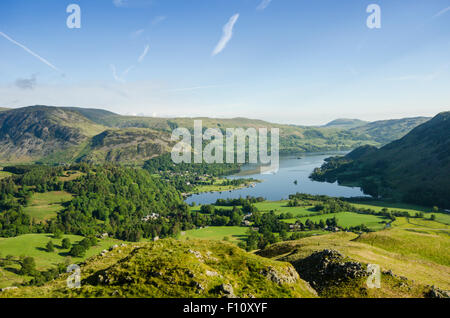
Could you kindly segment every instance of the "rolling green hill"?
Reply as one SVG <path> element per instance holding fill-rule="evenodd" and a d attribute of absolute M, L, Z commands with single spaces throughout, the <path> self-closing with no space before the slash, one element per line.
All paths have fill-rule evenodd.
<path fill-rule="evenodd" d="M 235 297 L 246 298 L 254 297 L 261 298 L 313 298 L 318 296 L 306 281 L 301 280 L 291 264 L 271 260 L 247 253 L 232 244 L 222 242 L 189 240 L 185 242 L 169 239 L 151 243 L 137 243 L 115 248 L 104 255 L 94 256 L 81 265 L 81 289 L 69 289 L 66 284 L 67 274 L 41 287 L 25 287 L 0 293 L 0 297 L 18 297 L 22 298 L 35 297 L 43 298 L 66 297 L 97 297 L 112 298 L 116 297 L 199 298 Z"/>
<path fill-rule="evenodd" d="M 364 125 L 360 125 L 351 129 L 351 131 L 360 134 L 367 134 L 372 139 L 378 143 L 383 145 L 388 143 L 394 140 L 400 139 L 410 131 L 417 126 L 426 122 L 432 118 L 426 117 L 417 117 L 413 118 L 406 118 L 402 119 L 390 120 L 377 121 Z"/>
<path fill-rule="evenodd" d="M 201 120 L 205 128 L 280 128 L 280 153 L 289 153 L 350 150 L 366 144 L 380 146 L 402 136 L 417 125 L 423 122 L 426 118 L 416 118 L 370 123 L 357 120 L 337 120 L 324 127 L 313 127 L 276 124 L 258 120 L 243 118 L 222 119 L 208 118 L 162 118 L 123 116 L 105 110 L 70 107 L 33 106 L 15 109 L 5 109 L 0 112 L 0 163 L 21 162 L 25 163 L 40 162 L 49 164 L 58 163 L 69 163 L 86 161 L 95 163 L 112 162 L 135 165 L 141 164 L 155 156 L 168 152 L 173 144 L 170 140 L 172 129 L 179 127 L 193 128 L 194 120 Z"/>
<path fill-rule="evenodd" d="M 331 127 L 348 128 L 352 128 L 366 125 L 368 122 L 357 119 L 349 119 L 344 118 L 340 119 L 337 119 L 330 122 L 323 126 L 326 127 Z"/>
<path fill-rule="evenodd" d="M 16 109 L 0 112 L 0 161 L 5 162 L 27 162 L 34 161 L 53 154 L 56 152 L 70 152 L 75 148 L 86 142 L 93 136 L 101 132 L 104 128 L 96 124 L 76 112 L 59 108 L 39 106 Z"/>
<path fill-rule="evenodd" d="M 305 238 L 295 241 L 273 244 L 256 254 L 276 260 L 289 262 L 294 265 L 302 278 L 309 282 L 319 291 L 319 295 L 323 297 L 425 297 L 429 292 L 432 284 L 446 291 L 450 288 L 449 274 L 450 269 L 447 251 L 449 247 L 448 236 L 449 227 L 429 220 L 415 220 L 410 223 L 404 218 L 399 218 L 390 229 L 359 235 L 352 233 L 342 232 Z M 354 277 L 343 277 L 336 274 L 345 262 L 360 262 L 363 267 L 367 264 L 376 264 L 380 266 L 382 273 L 380 289 L 368 289 L 365 283 L 365 279 Z M 321 272 L 322 276 L 316 276 L 309 270 L 311 266 L 319 272 L 319 267 L 324 265 L 313 262 L 315 253 L 323 253 L 324 250 L 332 250 L 333 257 L 326 257 L 322 260 L 334 276 L 325 280 L 327 272 Z M 349 271 L 355 267 L 348 263 Z M 337 262 L 336 266 L 329 264 Z M 311 281 L 315 280 L 316 284 Z"/>
<path fill-rule="evenodd" d="M 312 178 L 319 181 L 333 182 L 337 181 L 344 184 L 356 184 L 362 187 L 365 192 L 374 196 L 397 199 L 412 203 L 445 208 L 450 208 L 450 186 L 449 182 L 450 168 L 450 111 L 439 114 L 431 120 L 417 127 L 405 136 L 379 149 L 367 147 L 357 149 L 344 157 L 329 158 L 321 168 L 314 171 Z"/>

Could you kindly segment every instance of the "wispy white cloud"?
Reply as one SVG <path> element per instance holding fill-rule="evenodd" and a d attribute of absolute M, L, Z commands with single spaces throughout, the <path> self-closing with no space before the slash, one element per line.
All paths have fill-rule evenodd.
<path fill-rule="evenodd" d="M 128 74 L 131 70 L 135 68 L 135 65 L 131 65 L 133 66 L 130 66 L 126 69 L 125 70 L 122 74 L 122 76 L 124 76 L 128 75 Z"/>
<path fill-rule="evenodd" d="M 144 59 L 148 53 L 150 48 L 150 46 L 148 43 L 144 49 L 143 53 L 139 56 L 138 61 L 138 63 L 141 63 Z"/>
<path fill-rule="evenodd" d="M 165 16 L 158 16 L 156 17 L 152 20 L 152 25 L 156 25 L 162 22 L 168 18 Z"/>
<path fill-rule="evenodd" d="M 146 7 L 152 5 L 154 1 L 152 0 L 112 0 L 112 2 L 115 7 L 122 8 L 139 8 Z"/>
<path fill-rule="evenodd" d="M 4 33 L 0 31 L 0 35 L 7 39 L 9 41 L 18 46 L 45 64 L 50 67 L 54 70 L 61 73 L 63 72 L 47 60 L 37 54 L 28 48 L 24 45 L 16 41 Z"/>
<path fill-rule="evenodd" d="M 144 34 L 145 29 L 138 29 L 140 30 L 133 31 L 131 34 L 131 38 L 137 38 L 142 35 L 143 32 Z"/>
<path fill-rule="evenodd" d="M 257 10 L 263 10 L 267 8 L 271 2 L 273 0 L 262 0 L 260 4 L 258 5 Z"/>
<path fill-rule="evenodd" d="M 119 76 L 116 68 L 115 65 L 111 64 L 110 66 L 114 80 L 120 83 L 124 83 L 126 82 L 124 78 L 129 72 L 135 68 L 136 68 L 136 65 L 132 65 L 127 68 L 122 72 L 120 76 Z M 147 44 L 144 49 L 144 50 L 137 60 L 137 63 L 142 63 L 142 62 L 149 52 L 150 46 L 151 45 Z"/>
<path fill-rule="evenodd" d="M 111 64 L 110 66 L 113 76 L 114 80 L 120 83 L 125 83 L 125 80 L 122 78 L 118 76 L 116 67 L 114 66 L 116 65 Z"/>
<path fill-rule="evenodd" d="M 437 18 L 443 15 L 449 11 L 450 11 L 450 7 L 448 7 L 444 9 L 438 12 L 438 13 L 433 16 L 433 18 Z"/>
<path fill-rule="evenodd" d="M 218 54 L 225 49 L 226 46 L 231 39 L 233 34 L 233 28 L 239 17 L 239 14 L 234 14 L 225 25 L 223 28 L 223 33 L 222 37 L 217 45 L 213 51 L 212 55 L 214 56 Z"/>
<path fill-rule="evenodd" d="M 113 2 L 114 6 L 118 7 L 122 7 L 126 6 L 128 1 L 126 0 L 113 0 Z"/>

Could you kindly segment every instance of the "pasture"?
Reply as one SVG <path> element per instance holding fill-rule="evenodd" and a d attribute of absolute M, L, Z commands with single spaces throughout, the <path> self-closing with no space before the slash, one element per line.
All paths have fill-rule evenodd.
<path fill-rule="evenodd" d="M 63 208 L 62 203 L 72 200 L 72 195 L 64 191 L 51 191 L 53 192 L 39 193 L 34 193 L 31 199 L 31 202 L 28 206 L 24 207 L 24 212 L 28 214 L 32 218 L 39 222 L 48 220 L 56 216 L 58 211 L 59 211 Z"/>
<path fill-rule="evenodd" d="M 120 240 L 110 239 L 105 239 L 99 240 L 97 246 L 91 247 L 83 258 L 73 258 L 68 255 L 69 249 L 64 249 L 60 246 L 63 238 L 69 238 L 72 244 L 74 244 L 82 240 L 83 236 L 73 235 L 65 235 L 60 239 L 54 239 L 52 234 L 28 234 L 10 238 L 0 238 L 0 259 L 10 255 L 16 258 L 23 256 L 29 256 L 34 258 L 36 263 L 36 269 L 41 270 L 45 270 L 54 266 L 59 263 L 64 263 L 68 258 L 71 263 L 77 263 L 92 256 L 100 253 L 101 251 L 121 242 Z M 15 273 L 20 267 L 17 263 L 6 268 L 0 268 L 0 288 L 10 286 L 15 283 L 20 283 L 28 278 L 19 275 Z M 45 248 L 47 243 L 51 240 L 55 247 L 55 252 L 47 252 Z"/>
<path fill-rule="evenodd" d="M 179 236 L 179 238 L 183 240 L 188 239 L 195 239 L 218 240 L 224 240 L 225 237 L 229 237 L 230 241 L 236 243 L 245 239 L 247 235 L 248 228 L 244 227 L 232 226 L 228 227 L 227 225 L 222 227 L 207 227 L 200 229 L 189 230 Z"/>

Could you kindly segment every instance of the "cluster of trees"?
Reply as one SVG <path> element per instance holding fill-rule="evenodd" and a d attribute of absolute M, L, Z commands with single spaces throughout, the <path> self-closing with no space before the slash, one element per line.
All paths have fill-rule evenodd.
<path fill-rule="evenodd" d="M 149 160 L 145 162 L 144 167 L 151 174 L 156 174 L 160 175 L 162 179 L 168 180 L 177 190 L 186 193 L 192 191 L 196 185 L 203 184 L 210 184 L 213 182 L 214 178 L 239 172 L 240 168 L 239 164 L 233 164 L 225 163 L 221 164 L 193 163 L 183 163 L 177 164 L 173 163 L 170 154 L 165 154 Z M 207 183 L 204 178 L 206 175 L 210 177 L 210 179 Z"/>
<path fill-rule="evenodd" d="M 91 237 L 89 238 L 85 238 L 76 244 L 73 245 L 70 250 L 69 255 L 73 257 L 84 257 L 86 252 L 92 247 L 97 245 L 98 243 L 97 239 L 95 237 Z M 69 245 L 70 244 L 70 240 L 67 245 L 67 241 L 65 246 Z"/>
<path fill-rule="evenodd" d="M 231 209 L 227 209 L 219 208 L 213 205 L 202 205 L 200 209 L 200 213 L 195 213 L 194 218 L 194 225 L 201 227 L 209 225 L 216 226 L 237 226 L 241 225 L 245 213 L 243 208 L 239 208 L 235 206 Z"/>
<path fill-rule="evenodd" d="M 186 223 L 191 223 L 188 216 L 189 212 L 187 205 L 182 201 L 180 193 L 170 185 L 151 175 L 146 170 L 127 168 L 109 165 L 94 167 L 79 179 L 71 181 L 65 183 L 65 190 L 76 195 L 63 211 L 59 212 L 56 226 L 61 227 L 64 232 L 87 236 L 94 236 L 100 233 L 108 233 L 117 238 L 129 241 L 138 241 L 142 238 L 163 237 L 177 234 L 181 229 L 190 228 Z M 156 214 L 160 216 L 155 220 L 142 221 L 145 217 L 152 214 Z"/>
<path fill-rule="evenodd" d="M 103 233 L 107 233 L 119 239 L 130 241 L 138 241 L 142 238 L 164 237 L 176 235 L 182 230 L 194 228 L 193 217 L 189 211 L 188 207 L 182 200 L 180 193 L 175 188 L 156 177 L 152 177 L 149 172 L 143 169 L 134 169 L 110 165 L 96 166 L 85 164 L 79 164 L 65 167 L 31 166 L 20 166 L 8 167 L 4 169 L 15 174 L 0 181 L 0 237 L 10 237 L 30 233 L 52 233 L 56 231 L 90 237 Z M 74 195 L 74 199 L 66 204 L 55 220 L 37 223 L 23 211 L 23 206 L 27 205 L 34 191 L 65 190 Z M 84 175 L 74 180 L 62 182 L 60 178 L 65 171 L 82 171 Z M 144 221 L 145 217 L 154 213 L 161 216 L 156 219 Z"/>
<path fill-rule="evenodd" d="M 0 214 L 0 237 L 10 237 L 33 232 L 41 232 L 46 230 L 44 224 L 34 224 L 32 219 L 23 211 L 23 207 L 30 203 L 33 192 L 44 192 L 56 190 L 63 190 L 64 184 L 59 178 L 65 170 L 61 167 L 54 167 L 32 165 L 6 166 L 3 170 L 14 174 L 9 177 L 0 180 Z"/>
<path fill-rule="evenodd" d="M 19 265 L 20 267 L 17 272 L 17 274 L 31 277 L 31 280 L 24 284 L 27 285 L 35 285 L 40 286 L 47 282 L 56 278 L 61 274 L 65 272 L 66 268 L 70 261 L 68 259 L 66 263 L 57 264 L 57 266 L 44 271 L 40 271 L 36 269 L 36 263 L 33 257 L 26 256 L 22 256 L 18 258 L 11 255 L 7 255 L 6 257 L 2 258 L 0 254 L 0 267 L 6 267 L 14 265 Z"/>
<path fill-rule="evenodd" d="M 219 206 L 242 206 L 246 205 L 253 204 L 265 201 L 266 200 L 262 197 L 255 197 L 247 196 L 246 198 L 230 199 L 217 199 L 214 205 Z"/>

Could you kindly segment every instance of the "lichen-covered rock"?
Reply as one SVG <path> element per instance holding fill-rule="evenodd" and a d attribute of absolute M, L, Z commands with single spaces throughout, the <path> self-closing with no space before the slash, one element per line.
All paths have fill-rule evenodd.
<path fill-rule="evenodd" d="M 299 280 L 299 276 L 297 272 L 291 267 L 290 266 L 285 269 L 281 270 L 278 270 L 270 266 L 268 268 L 261 270 L 261 272 L 260 273 L 270 280 L 280 285 L 283 284 L 292 284 L 298 281 Z"/>
<path fill-rule="evenodd" d="M 360 278 L 368 276 L 366 266 L 360 263 L 346 259 L 342 254 L 335 250 L 327 249 L 313 253 L 309 256 L 294 263 L 294 265 L 301 278 L 309 282 L 314 289 L 320 290 L 327 286 L 347 281 L 351 279 Z"/>

